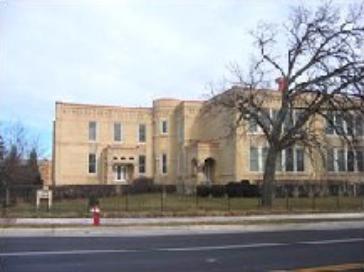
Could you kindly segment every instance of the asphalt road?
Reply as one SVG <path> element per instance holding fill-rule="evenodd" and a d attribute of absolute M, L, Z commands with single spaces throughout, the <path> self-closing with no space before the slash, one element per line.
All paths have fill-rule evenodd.
<path fill-rule="evenodd" d="M 135 237 L 86 237 L 0 238 L 0 271 L 52 272 L 63 271 L 91 272 L 124 271 L 210 271 L 267 271 L 356 262 L 364 262 L 364 230 L 360 229 L 346 230 L 265 232 L 253 233 L 192 235 Z"/>

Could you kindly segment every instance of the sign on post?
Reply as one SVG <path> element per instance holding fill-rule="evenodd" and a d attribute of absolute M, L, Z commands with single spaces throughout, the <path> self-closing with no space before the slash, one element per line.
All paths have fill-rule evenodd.
<path fill-rule="evenodd" d="M 48 209 L 51 209 L 52 203 L 52 191 L 47 188 L 43 188 L 45 189 L 37 190 L 36 197 L 36 205 L 38 210 L 40 206 L 40 201 L 43 199 L 48 200 Z"/>

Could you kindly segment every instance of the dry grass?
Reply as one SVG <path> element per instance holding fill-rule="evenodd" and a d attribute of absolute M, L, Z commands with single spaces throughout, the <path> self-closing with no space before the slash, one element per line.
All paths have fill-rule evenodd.
<path fill-rule="evenodd" d="M 219 215 L 232 215 L 293 212 L 321 212 L 344 211 L 358 211 L 363 209 L 364 203 L 364 198 L 344 197 L 301 198 L 275 199 L 273 208 L 268 210 L 261 208 L 259 198 L 214 198 L 208 197 L 204 198 L 198 197 L 173 194 L 169 194 L 162 198 L 161 194 L 140 194 L 136 195 L 102 198 L 100 198 L 100 205 L 103 215 L 107 217 L 150 216 L 188 216 Z M 34 203 L 18 202 L 17 205 L 10 207 L 3 211 L 3 217 L 89 217 L 90 213 L 88 209 L 88 199 L 69 200 L 55 201 L 51 210 L 48 212 L 44 206 L 37 212 Z"/>

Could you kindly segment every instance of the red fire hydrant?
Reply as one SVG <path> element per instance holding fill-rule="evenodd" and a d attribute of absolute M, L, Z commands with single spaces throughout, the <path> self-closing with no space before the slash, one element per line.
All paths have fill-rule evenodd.
<path fill-rule="evenodd" d="M 93 219 L 93 225 L 96 226 L 100 225 L 100 210 L 98 206 L 97 205 L 95 206 L 91 209 L 91 211 Z"/>

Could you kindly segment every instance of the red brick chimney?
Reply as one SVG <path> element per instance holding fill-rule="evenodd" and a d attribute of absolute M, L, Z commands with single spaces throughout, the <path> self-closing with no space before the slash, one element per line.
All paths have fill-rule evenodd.
<path fill-rule="evenodd" d="M 282 92 L 285 91 L 286 87 L 287 89 L 287 82 L 286 78 L 280 77 L 275 80 L 275 81 L 278 85 L 278 91 Z"/>

